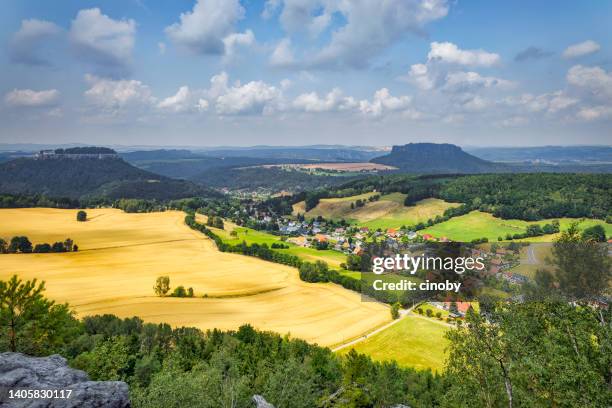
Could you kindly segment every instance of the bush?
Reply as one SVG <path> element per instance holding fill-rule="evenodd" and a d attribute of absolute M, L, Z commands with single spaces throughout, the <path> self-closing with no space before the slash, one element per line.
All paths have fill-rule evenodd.
<path fill-rule="evenodd" d="M 180 297 L 182 298 L 187 296 L 187 292 L 183 285 L 178 285 L 174 290 L 171 295 L 173 297 Z"/>
<path fill-rule="evenodd" d="M 80 222 L 83 222 L 87 220 L 87 214 L 85 211 L 81 210 L 77 212 L 76 220 Z"/>

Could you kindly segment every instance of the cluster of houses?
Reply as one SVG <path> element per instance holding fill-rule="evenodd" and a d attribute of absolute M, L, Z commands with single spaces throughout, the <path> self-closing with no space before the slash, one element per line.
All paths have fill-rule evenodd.
<path fill-rule="evenodd" d="M 481 248 L 476 248 L 472 249 L 472 257 L 481 257 L 487 261 L 488 268 L 482 273 L 487 276 L 495 276 L 496 278 L 505 280 L 512 284 L 516 284 L 521 285 L 527 282 L 528 278 L 523 275 L 512 272 L 512 269 L 520 264 L 518 257 L 514 252 L 506 248 L 498 247 L 493 253 Z"/>
<path fill-rule="evenodd" d="M 379 242 L 384 241 L 385 247 L 397 251 L 402 243 L 431 240 L 436 239 L 428 234 L 420 235 L 413 231 L 407 231 L 391 228 L 384 231 L 380 230 L 374 231 L 367 227 L 339 227 L 335 225 L 330 226 L 326 222 L 285 220 L 280 220 L 279 225 L 279 234 L 291 236 L 286 240 L 297 245 L 305 247 L 318 246 L 322 243 L 327 243 L 329 248 L 348 254 L 362 255 L 366 240 L 375 238 Z M 444 237 L 440 242 L 449 242 Z"/>

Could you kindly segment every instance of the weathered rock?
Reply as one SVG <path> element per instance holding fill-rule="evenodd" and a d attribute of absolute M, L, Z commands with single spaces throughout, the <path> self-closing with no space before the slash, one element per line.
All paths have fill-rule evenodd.
<path fill-rule="evenodd" d="M 257 408 L 275 408 L 272 404 L 268 403 L 263 396 L 259 395 L 253 395 L 252 400 L 255 404 Z"/>
<path fill-rule="evenodd" d="M 130 408 L 128 385 L 124 382 L 116 381 L 89 381 L 88 376 L 85 372 L 68 367 L 66 359 L 57 354 L 47 357 L 32 357 L 17 353 L 4 352 L 0 354 L 0 406 L 10 408 L 26 407 L 31 408 L 79 407 L 90 408 L 98 407 L 119 408 Z M 71 390 L 69 398 L 30 398 L 10 399 L 9 390 L 55 390 L 53 394 L 61 395 L 60 390 Z M 65 397 L 68 391 L 63 391 Z"/>

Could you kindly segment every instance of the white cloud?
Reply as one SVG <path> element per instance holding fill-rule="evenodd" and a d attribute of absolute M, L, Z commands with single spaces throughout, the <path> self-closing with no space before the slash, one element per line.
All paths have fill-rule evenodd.
<path fill-rule="evenodd" d="M 413 84 L 419 88 L 423 90 L 428 90 L 432 89 L 435 85 L 435 80 L 432 76 L 427 65 L 425 64 L 412 64 L 410 70 L 406 76 L 400 77 L 400 79 Z"/>
<path fill-rule="evenodd" d="M 570 46 L 565 49 L 563 53 L 563 57 L 567 59 L 571 59 L 576 58 L 594 53 L 600 50 L 600 45 L 592 40 L 588 40 L 581 43 L 575 44 Z"/>
<path fill-rule="evenodd" d="M 270 65 L 277 67 L 289 67 L 295 64 L 296 62 L 295 58 L 291 49 L 291 40 L 288 38 L 284 38 L 278 43 L 270 57 Z"/>
<path fill-rule="evenodd" d="M 208 102 L 205 100 L 198 97 L 198 92 L 192 92 L 188 86 L 181 86 L 175 95 L 170 96 L 160 101 L 157 105 L 158 108 L 167 112 L 180 113 L 207 110 L 208 106 Z"/>
<path fill-rule="evenodd" d="M 40 91 L 36 91 L 29 89 L 15 89 L 6 94 L 4 99 L 7 106 L 12 107 L 52 107 L 58 105 L 60 94 L 58 90 L 54 89 Z"/>
<path fill-rule="evenodd" d="M 586 107 L 581 109 L 577 114 L 578 118 L 588 121 L 596 120 L 601 119 L 612 118 L 612 106 L 596 106 L 592 107 Z"/>
<path fill-rule="evenodd" d="M 252 81 L 242 85 L 239 81 L 230 87 L 228 84 L 228 75 L 224 72 L 216 75 L 211 78 L 211 86 L 207 93 L 209 102 L 214 103 L 215 109 L 218 114 L 223 116 L 228 115 L 257 114 L 266 114 L 276 110 L 282 94 L 279 89 L 262 81 Z"/>
<path fill-rule="evenodd" d="M 549 101 L 548 108 L 548 112 L 553 113 L 564 110 L 576 104 L 580 101 L 576 98 L 570 97 L 563 92 L 559 91 L 553 94 Z"/>
<path fill-rule="evenodd" d="M 356 108 L 359 105 L 353 97 L 346 97 L 339 88 L 335 88 L 322 98 L 315 92 L 301 94 L 294 100 L 292 104 L 296 109 L 305 111 L 306 112 L 319 112 L 342 111 Z"/>
<path fill-rule="evenodd" d="M 565 92 L 560 90 L 553 92 L 537 95 L 527 94 L 523 94 L 518 97 L 510 97 L 506 98 L 502 101 L 505 105 L 518 108 L 527 113 L 545 113 L 552 114 L 563 111 L 578 104 L 580 100 L 569 95 Z"/>
<path fill-rule="evenodd" d="M 134 80 L 116 80 L 105 78 L 101 78 L 87 73 L 84 78 L 90 87 L 84 94 L 86 98 L 91 104 L 105 113 L 113 115 L 118 114 L 127 109 L 137 109 L 141 110 L 149 107 L 155 103 L 155 99 L 152 95 L 150 88 L 140 81 Z"/>
<path fill-rule="evenodd" d="M 314 36 L 318 35 L 328 27 L 331 21 L 333 11 L 337 7 L 334 1 L 310 0 L 284 0 L 282 11 L 279 18 L 282 26 L 288 32 L 293 33 L 301 31 L 305 31 Z M 264 10 L 266 16 L 273 14 L 280 5 L 279 1 L 274 0 L 266 2 Z"/>
<path fill-rule="evenodd" d="M 406 34 L 420 32 L 427 23 L 446 17 L 449 8 L 447 0 L 394 0 L 330 1 L 317 0 L 319 1 L 304 2 L 310 4 L 315 3 L 316 7 L 307 10 L 325 10 L 321 13 L 309 15 L 317 19 L 321 14 L 320 21 L 306 20 L 309 25 L 314 24 L 324 28 L 328 22 L 326 14 L 340 13 L 346 22 L 343 26 L 332 32 L 330 42 L 312 58 L 312 66 L 323 67 L 336 67 L 347 66 L 360 68 L 368 65 L 370 59 L 379 54 L 387 47 L 400 39 Z M 289 4 L 285 0 L 285 7 Z"/>
<path fill-rule="evenodd" d="M 225 37 L 223 41 L 225 48 L 225 54 L 228 59 L 234 57 L 239 47 L 247 47 L 253 45 L 255 42 L 255 36 L 251 30 L 247 30 L 243 33 L 232 33 Z"/>
<path fill-rule="evenodd" d="M 569 84 L 575 87 L 580 91 L 586 92 L 589 96 L 597 100 L 606 101 L 612 101 L 612 72 L 607 72 L 599 67 L 586 67 L 581 65 L 577 65 L 570 68 L 567 74 L 566 79 Z"/>
<path fill-rule="evenodd" d="M 375 92 L 374 96 L 372 101 L 362 100 L 359 103 L 359 109 L 363 114 L 378 117 L 385 113 L 405 110 L 410 107 L 411 98 L 408 96 L 404 96 L 396 97 L 392 96 L 387 88 L 382 88 Z"/>
<path fill-rule="evenodd" d="M 179 46 L 195 54 L 225 55 L 227 51 L 224 40 L 232 33 L 236 22 L 244 17 L 245 10 L 240 4 L 238 0 L 197 0 L 191 12 L 181 13 L 179 22 L 165 28 L 165 32 L 172 41 Z"/>
<path fill-rule="evenodd" d="M 114 20 L 106 15 L 102 14 L 99 8 L 94 8 L 79 11 L 76 17 L 72 22 L 69 37 L 79 57 L 87 61 L 107 68 L 125 71 L 131 62 L 135 39 L 136 25 L 135 20 Z"/>
<path fill-rule="evenodd" d="M 453 43 L 447 42 L 432 42 L 430 45 L 430 51 L 428 54 L 428 61 L 438 61 L 446 63 L 470 66 L 476 66 L 489 67 L 498 64 L 501 59 L 499 55 L 495 53 L 491 53 L 480 49 L 478 50 L 463 50 Z"/>
<path fill-rule="evenodd" d="M 42 51 L 42 45 L 44 41 L 60 34 L 62 30 L 54 23 L 42 20 L 31 19 L 22 20 L 20 28 L 13 36 L 9 45 L 9 52 L 12 60 L 16 62 L 31 65 L 48 65 L 47 59 L 40 55 Z"/>
<path fill-rule="evenodd" d="M 459 71 L 446 74 L 446 80 L 442 88 L 447 91 L 457 92 L 466 91 L 472 91 L 481 88 L 488 88 L 509 89 L 516 85 L 511 81 L 489 76 L 482 76 L 476 72 L 471 72 Z"/>

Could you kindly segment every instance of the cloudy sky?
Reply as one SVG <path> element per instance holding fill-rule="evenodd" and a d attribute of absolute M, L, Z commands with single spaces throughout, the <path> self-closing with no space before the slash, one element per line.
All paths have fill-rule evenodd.
<path fill-rule="evenodd" d="M 139 145 L 294 145 L 317 144 L 386 145 L 419 141 L 448 142 L 465 145 L 611 144 L 612 135 L 612 2 L 584 1 L 366 0 L 149 0 L 63 1 L 5 0 L 0 20 L 0 143 L 85 143 Z"/>

